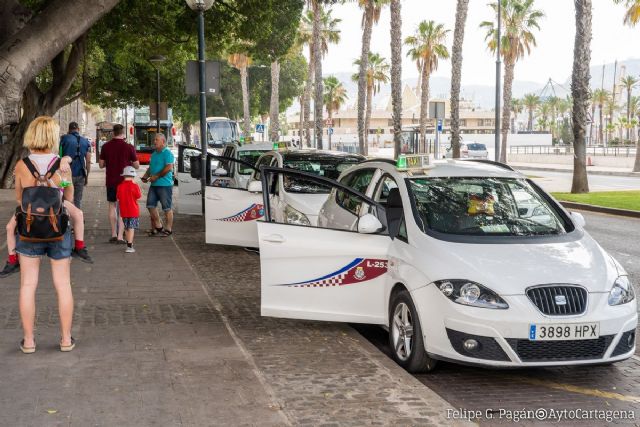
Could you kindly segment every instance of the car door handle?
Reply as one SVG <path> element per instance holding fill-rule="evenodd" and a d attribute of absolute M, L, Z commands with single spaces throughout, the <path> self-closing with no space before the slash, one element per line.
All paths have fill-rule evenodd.
<path fill-rule="evenodd" d="M 287 240 L 281 235 L 277 234 L 275 234 L 264 237 L 262 240 L 267 242 L 278 243 L 283 243 Z"/>
<path fill-rule="evenodd" d="M 213 196 L 206 196 L 206 199 L 210 200 L 214 200 L 218 201 L 223 199 L 221 197 L 216 195 L 211 195 Z"/>

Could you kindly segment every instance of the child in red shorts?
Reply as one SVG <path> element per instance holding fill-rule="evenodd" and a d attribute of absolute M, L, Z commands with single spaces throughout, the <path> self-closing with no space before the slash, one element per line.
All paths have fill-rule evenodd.
<path fill-rule="evenodd" d="M 128 166 L 123 169 L 122 175 L 124 179 L 117 187 L 116 197 L 119 205 L 120 212 L 124 225 L 125 232 L 124 235 L 127 245 L 125 252 L 134 254 L 133 241 L 135 230 L 139 228 L 139 210 L 138 201 L 141 197 L 141 192 L 140 187 L 133 181 L 136 176 L 136 171 L 132 166 Z"/>

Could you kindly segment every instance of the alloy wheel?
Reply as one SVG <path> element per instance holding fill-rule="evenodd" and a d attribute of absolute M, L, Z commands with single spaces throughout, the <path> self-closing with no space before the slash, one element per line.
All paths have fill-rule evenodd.
<path fill-rule="evenodd" d="M 401 302 L 395 308 L 391 327 L 392 341 L 395 353 L 398 358 L 403 361 L 408 360 L 411 356 L 413 348 L 413 323 L 410 310 L 407 304 Z"/>

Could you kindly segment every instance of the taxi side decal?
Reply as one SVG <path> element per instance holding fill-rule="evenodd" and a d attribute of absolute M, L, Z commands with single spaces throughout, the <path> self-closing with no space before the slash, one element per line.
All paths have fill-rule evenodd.
<path fill-rule="evenodd" d="M 241 222 L 254 221 L 264 216 L 264 208 L 262 204 L 255 204 L 255 203 L 250 206 L 244 210 L 234 215 L 228 217 L 216 219 L 213 219 L 217 221 L 232 222 Z"/>
<path fill-rule="evenodd" d="M 379 277 L 387 272 L 387 260 L 362 258 L 356 258 L 350 263 L 338 270 L 322 277 L 302 282 L 282 285 L 278 286 L 297 287 L 328 287 L 341 286 L 365 282 Z"/>

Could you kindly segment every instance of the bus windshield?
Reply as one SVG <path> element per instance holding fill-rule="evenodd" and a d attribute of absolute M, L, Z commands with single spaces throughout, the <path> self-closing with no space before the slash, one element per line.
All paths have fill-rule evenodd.
<path fill-rule="evenodd" d="M 136 150 L 141 151 L 152 151 L 155 147 L 153 143 L 157 128 L 154 126 L 135 126 L 135 144 Z M 161 125 L 161 131 L 167 139 L 167 146 L 171 145 L 170 142 L 169 137 L 167 134 L 167 129 L 166 125 Z"/>
<path fill-rule="evenodd" d="M 208 132 L 208 145 L 219 148 L 225 144 L 233 142 L 236 138 L 235 126 L 235 122 L 224 120 L 213 121 L 207 122 Z"/>

